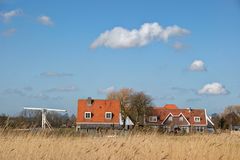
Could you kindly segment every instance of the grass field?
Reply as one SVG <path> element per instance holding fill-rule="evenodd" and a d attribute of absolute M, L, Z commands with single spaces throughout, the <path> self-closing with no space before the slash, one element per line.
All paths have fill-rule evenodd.
<path fill-rule="evenodd" d="M 175 160 L 231 160 L 240 160 L 240 135 L 236 134 L 215 134 L 209 135 L 205 134 L 201 135 L 200 134 L 179 136 L 167 135 L 163 135 L 155 133 L 146 133 L 130 134 L 118 136 L 111 136 L 107 135 L 103 136 L 90 136 L 84 135 L 79 136 L 66 134 L 62 135 L 37 133 L 38 134 L 26 133 L 8 133 L 0 133 L 0 160 L 13 160 L 18 159 L 25 160 L 36 159 L 59 160 L 73 160 L 78 159 L 82 160 L 87 159 L 125 159 L 138 159 Z"/>

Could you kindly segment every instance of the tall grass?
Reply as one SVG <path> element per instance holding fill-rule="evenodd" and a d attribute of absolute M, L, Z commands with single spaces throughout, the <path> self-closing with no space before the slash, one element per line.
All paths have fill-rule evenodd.
<path fill-rule="evenodd" d="M 179 136 L 167 135 L 161 135 L 153 132 L 116 135 L 102 135 L 100 136 L 83 134 L 79 135 L 71 133 L 63 134 L 54 134 L 46 132 L 36 132 L 32 133 L 15 131 L 15 132 L 9 131 L 11 132 L 2 132 L 0 135 L 0 160 L 9 160 L 13 159 L 26 160 L 34 159 L 61 160 L 73 160 L 77 159 L 81 160 L 94 159 L 104 160 L 117 159 L 136 159 L 171 160 L 240 160 L 240 134 L 229 134 L 225 133 L 221 134 L 213 134 L 209 135 L 205 134 L 199 134 Z"/>

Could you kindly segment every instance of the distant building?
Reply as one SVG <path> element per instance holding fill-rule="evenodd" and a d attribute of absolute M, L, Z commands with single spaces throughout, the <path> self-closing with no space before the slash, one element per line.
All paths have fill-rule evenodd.
<path fill-rule="evenodd" d="M 95 129 L 102 128 L 117 129 L 121 129 L 123 125 L 123 120 L 121 114 L 120 101 L 116 100 L 111 100 L 93 99 L 89 97 L 88 99 L 79 99 L 78 102 L 78 109 L 76 123 L 76 128 L 77 130 L 84 129 Z M 127 117 L 126 122 L 126 128 L 130 128 L 134 125 L 133 124 L 129 117 Z"/>
<path fill-rule="evenodd" d="M 168 132 L 188 132 L 186 133 L 193 132 L 213 132 L 214 130 L 214 125 L 210 118 L 209 118 L 207 114 L 206 109 L 193 109 L 189 108 L 183 109 L 178 108 L 176 105 L 172 104 L 168 104 L 163 107 L 152 107 L 152 114 L 146 118 L 145 122 L 147 123 L 145 124 L 156 128 L 160 128 Z"/>

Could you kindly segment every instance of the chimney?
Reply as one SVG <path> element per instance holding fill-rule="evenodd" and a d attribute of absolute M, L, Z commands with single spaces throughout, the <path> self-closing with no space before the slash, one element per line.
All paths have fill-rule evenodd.
<path fill-rule="evenodd" d="M 189 113 L 192 111 L 191 107 L 186 108 L 188 109 Z"/>
<path fill-rule="evenodd" d="M 92 106 L 92 98 L 90 97 L 88 97 L 87 102 L 87 106 Z"/>

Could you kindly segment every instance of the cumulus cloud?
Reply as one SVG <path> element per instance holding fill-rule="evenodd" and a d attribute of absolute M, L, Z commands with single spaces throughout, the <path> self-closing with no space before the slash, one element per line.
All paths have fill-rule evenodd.
<path fill-rule="evenodd" d="M 217 82 L 212 82 L 214 83 L 207 84 L 202 87 L 198 92 L 198 94 L 202 95 L 206 94 L 204 95 L 221 95 L 228 94 L 229 92 L 225 87 L 225 86 Z"/>
<path fill-rule="evenodd" d="M 167 42 L 169 38 L 178 36 L 182 36 L 187 34 L 191 32 L 186 29 L 182 28 L 176 25 L 165 27 L 165 28 L 155 22 L 156 23 L 144 23 L 139 29 L 135 29 L 129 30 L 125 28 L 121 27 L 116 27 L 111 30 L 108 30 L 103 33 L 101 33 L 97 39 L 91 44 L 91 48 L 95 48 L 103 46 L 105 47 L 114 48 L 124 48 L 137 47 L 144 46 L 151 42 L 151 41 L 158 40 L 162 40 L 166 42 Z"/>
<path fill-rule="evenodd" d="M 4 36 L 7 37 L 8 37 L 12 36 L 16 31 L 16 29 L 15 28 L 12 28 L 8 29 L 0 33 Z"/>
<path fill-rule="evenodd" d="M 0 12 L 0 18 L 4 21 L 2 22 L 7 22 L 11 21 L 12 18 L 18 16 L 22 15 L 23 13 L 24 12 L 20 9 L 15 9 L 17 10 L 13 10 L 4 12 Z"/>
<path fill-rule="evenodd" d="M 54 24 L 50 17 L 48 16 L 41 16 L 39 17 L 38 18 L 38 22 L 44 25 L 48 26 L 52 26 Z"/>
<path fill-rule="evenodd" d="M 100 94 L 108 94 L 115 91 L 116 90 L 114 86 L 110 86 L 110 87 L 103 89 L 99 89 L 98 92 Z"/>
<path fill-rule="evenodd" d="M 201 60 L 197 60 L 193 61 L 189 68 L 191 72 L 192 71 L 197 71 L 198 72 L 207 71 L 206 66 L 205 68 L 205 63 Z"/>
<path fill-rule="evenodd" d="M 51 88 L 45 91 L 46 92 L 73 92 L 78 91 L 78 88 L 75 86 L 70 86 L 68 87 L 61 87 Z"/>
<path fill-rule="evenodd" d="M 52 72 L 44 72 L 40 74 L 41 76 L 46 77 L 65 77 L 72 76 L 74 75 L 70 73 L 66 73 Z"/>

